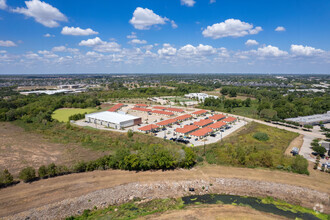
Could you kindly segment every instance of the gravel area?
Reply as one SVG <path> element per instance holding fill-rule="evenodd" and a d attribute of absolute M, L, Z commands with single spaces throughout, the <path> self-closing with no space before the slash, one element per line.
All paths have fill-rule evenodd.
<path fill-rule="evenodd" d="M 137 197 L 148 200 L 158 198 L 181 197 L 186 195 L 197 194 L 217 193 L 247 196 L 259 196 L 264 197 L 269 196 L 286 201 L 290 203 L 312 208 L 317 204 L 322 204 L 324 208 L 324 212 L 329 213 L 330 208 L 329 194 L 306 188 L 285 184 L 235 178 L 208 178 L 208 180 L 199 179 L 180 181 L 163 181 L 148 183 L 140 183 L 138 182 L 125 184 L 106 189 L 98 190 L 79 197 L 72 198 L 40 207 L 36 208 L 3 218 L 4 219 L 61 219 L 73 215 L 81 214 L 86 209 L 93 209 L 93 207 L 102 208 L 115 204 L 121 204 L 130 201 Z M 190 187 L 194 188 L 195 192 L 189 192 Z"/>

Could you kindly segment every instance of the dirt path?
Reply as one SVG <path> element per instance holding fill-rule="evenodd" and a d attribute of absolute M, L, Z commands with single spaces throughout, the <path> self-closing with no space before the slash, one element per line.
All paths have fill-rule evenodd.
<path fill-rule="evenodd" d="M 101 157 L 104 153 L 89 150 L 73 144 L 61 144 L 53 143 L 39 135 L 39 134 L 27 132 L 22 128 L 9 123 L 0 122 L 0 169 L 8 169 L 13 175 L 17 175 L 21 169 L 27 166 L 33 166 L 34 168 L 38 168 L 42 165 L 46 165 L 53 162 L 60 165 L 70 165 L 79 160 L 92 160 Z"/>
<path fill-rule="evenodd" d="M 300 149 L 303 143 L 303 139 L 304 135 L 301 134 L 293 140 L 292 141 L 288 147 L 285 152 L 285 155 L 292 156 L 292 154 L 290 153 L 293 147 L 296 147 Z"/>
<path fill-rule="evenodd" d="M 169 219 L 170 220 L 174 219 L 183 220 L 198 220 L 205 219 L 212 220 L 221 219 L 232 220 L 236 219 L 253 220 L 268 220 L 287 219 L 280 216 L 275 215 L 258 211 L 248 207 L 235 206 L 231 205 L 207 205 L 203 206 L 193 206 L 183 210 L 176 210 L 168 211 L 164 213 L 155 214 L 140 218 L 138 219 L 148 219 L 165 220 Z"/>
<path fill-rule="evenodd" d="M 133 172 L 116 170 L 98 171 L 77 174 L 73 174 L 34 182 L 30 184 L 22 183 L 15 186 L 0 190 L 0 217 L 10 215 L 34 208 L 68 199 L 86 195 L 95 191 L 109 188 L 125 184 L 134 183 L 151 183 L 157 181 L 163 181 L 172 182 L 195 179 L 203 179 L 207 180 L 211 178 L 238 178 L 242 179 L 262 181 L 286 184 L 304 187 L 310 189 L 329 194 L 330 190 L 329 184 L 330 176 L 325 173 L 318 173 L 318 177 L 317 182 L 314 177 L 289 173 L 259 169 L 238 168 L 218 166 L 208 166 L 195 168 L 191 170 L 180 170 L 161 172 L 163 171 Z M 304 194 L 297 194 L 302 201 L 306 199 Z M 247 190 L 249 189 L 242 185 L 241 190 Z"/>

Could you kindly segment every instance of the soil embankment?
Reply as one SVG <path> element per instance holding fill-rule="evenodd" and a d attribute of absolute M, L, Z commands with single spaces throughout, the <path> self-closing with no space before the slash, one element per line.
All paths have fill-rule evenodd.
<path fill-rule="evenodd" d="M 216 166 L 208 166 L 195 168 L 191 170 L 185 170 L 145 172 L 132 172 L 115 170 L 97 171 L 88 173 L 74 174 L 39 181 L 29 184 L 21 184 L 1 190 L 0 197 L 0 217 L 17 214 L 13 218 L 50 216 L 52 218 L 59 218 L 78 213 L 87 208 L 100 207 L 126 202 L 135 197 L 150 199 L 154 198 L 177 197 L 189 194 L 188 187 L 196 188 L 195 194 L 212 193 L 225 193 L 238 195 L 259 196 L 270 196 L 284 200 L 290 203 L 297 204 L 311 208 L 318 203 L 323 204 L 325 212 L 330 213 L 329 195 L 330 189 L 328 184 L 329 178 L 328 174 L 323 173 L 316 182 L 313 177 L 277 171 Z"/>

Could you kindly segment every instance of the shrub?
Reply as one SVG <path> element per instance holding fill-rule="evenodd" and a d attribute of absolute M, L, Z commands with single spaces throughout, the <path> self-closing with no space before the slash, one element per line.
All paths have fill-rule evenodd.
<path fill-rule="evenodd" d="M 31 182 L 35 180 L 36 178 L 36 173 L 34 168 L 32 167 L 27 167 L 22 170 L 21 170 L 19 174 L 19 178 L 23 180 L 25 182 Z"/>
<path fill-rule="evenodd" d="M 261 141 L 265 141 L 269 140 L 269 136 L 265 133 L 261 132 L 258 132 L 254 134 L 253 137 L 258 140 Z"/>
<path fill-rule="evenodd" d="M 0 171 L 0 188 L 5 187 L 12 184 L 14 182 L 13 177 L 7 169 L 4 169 L 6 170 Z"/>
<path fill-rule="evenodd" d="M 57 168 L 55 164 L 54 163 L 50 163 L 52 164 L 49 164 L 47 168 L 47 172 L 49 176 L 49 177 L 53 177 L 57 175 Z"/>
<path fill-rule="evenodd" d="M 291 166 L 292 170 L 294 173 L 305 174 L 309 175 L 308 166 L 308 161 L 303 157 L 299 155 L 297 155 L 292 162 Z"/>
<path fill-rule="evenodd" d="M 128 138 L 132 138 L 134 134 L 134 133 L 131 129 L 129 130 L 128 130 L 127 134 Z"/>
<path fill-rule="evenodd" d="M 46 178 L 48 175 L 48 171 L 45 165 L 43 165 L 39 167 L 38 172 L 38 176 L 41 178 Z"/>
<path fill-rule="evenodd" d="M 81 162 L 77 162 L 73 167 L 73 171 L 76 172 L 84 172 L 86 171 L 86 167 L 87 167 L 85 162 L 83 161 L 79 161 Z"/>

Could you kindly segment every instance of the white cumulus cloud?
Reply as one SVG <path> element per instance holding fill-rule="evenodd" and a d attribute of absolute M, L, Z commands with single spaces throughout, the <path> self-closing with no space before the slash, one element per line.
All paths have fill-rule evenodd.
<path fill-rule="evenodd" d="M 189 7 L 193 7 L 196 2 L 193 0 L 181 0 L 181 4 L 184 5 L 188 6 Z"/>
<path fill-rule="evenodd" d="M 167 44 L 163 44 L 163 48 L 162 48 L 157 51 L 160 57 L 170 57 L 176 55 L 177 51 L 177 49 L 173 47 L 169 44 L 165 43 Z"/>
<path fill-rule="evenodd" d="M 167 23 L 168 21 L 172 23 L 172 27 L 176 27 L 174 26 L 172 21 L 165 17 L 162 17 L 156 14 L 151 10 L 147 8 L 145 8 L 137 7 L 134 12 L 133 15 L 132 19 L 129 21 L 134 27 L 135 28 L 141 30 L 147 30 L 151 28 L 152 26 L 157 25 L 163 25 Z"/>
<path fill-rule="evenodd" d="M 263 46 L 265 47 L 258 48 L 257 52 L 257 56 L 258 55 L 262 57 L 276 57 L 285 56 L 289 54 L 285 51 L 280 50 L 279 48 L 271 45 L 267 45 L 269 46 Z"/>
<path fill-rule="evenodd" d="M 17 46 L 13 41 L 7 40 L 3 41 L 5 40 L 0 40 L 0 46 L 5 47 L 12 47 Z"/>
<path fill-rule="evenodd" d="M 137 38 L 136 33 L 135 32 L 131 32 L 131 33 L 132 34 L 128 35 L 127 36 L 128 39 L 132 39 Z"/>
<path fill-rule="evenodd" d="M 248 39 L 245 43 L 245 45 L 249 46 L 258 45 L 259 44 L 256 40 Z"/>
<path fill-rule="evenodd" d="M 6 0 L 0 0 L 0 9 L 6 9 L 7 7 Z"/>
<path fill-rule="evenodd" d="M 129 42 L 132 44 L 145 44 L 148 42 L 146 40 L 134 39 Z"/>
<path fill-rule="evenodd" d="M 94 37 L 96 38 L 86 40 L 82 40 L 79 44 L 79 46 L 90 46 L 90 47 L 105 43 L 105 42 L 100 39 L 99 37 Z"/>
<path fill-rule="evenodd" d="M 263 30 L 262 29 L 262 28 L 258 26 L 254 28 L 253 24 L 248 24 L 250 23 L 243 22 L 237 19 L 228 19 L 223 22 L 214 24 L 212 26 L 208 26 L 202 33 L 204 37 L 210 37 L 214 39 L 217 39 L 225 37 L 242 37 L 247 35 L 256 34 Z"/>
<path fill-rule="evenodd" d="M 283 26 L 278 26 L 275 30 L 275 31 L 280 32 L 282 32 L 286 30 Z"/>
<path fill-rule="evenodd" d="M 63 14 L 56 8 L 49 4 L 41 1 L 39 0 L 33 0 L 29 1 L 25 1 L 26 7 L 18 8 L 12 10 L 13 12 L 23 14 L 27 16 L 27 17 L 31 17 L 35 19 L 35 21 L 47 27 L 51 27 L 51 28 L 59 26 L 59 21 L 67 21 L 67 17 Z"/>
<path fill-rule="evenodd" d="M 75 53 L 79 52 L 79 49 L 75 48 L 68 48 L 64 46 L 55 46 L 57 47 L 53 47 L 52 50 L 54 52 L 64 52 Z"/>
<path fill-rule="evenodd" d="M 325 51 L 321 49 L 317 49 L 313 47 L 300 45 L 291 45 L 291 46 L 290 50 L 293 55 L 298 56 L 310 56 L 317 55 L 324 52 Z"/>
<path fill-rule="evenodd" d="M 70 27 L 66 26 L 62 28 L 61 34 L 65 35 L 82 36 L 95 35 L 99 33 L 89 28 L 85 29 L 81 29 L 80 27 Z"/>
<path fill-rule="evenodd" d="M 56 36 L 48 33 L 42 36 L 46 37 L 54 37 Z"/>

